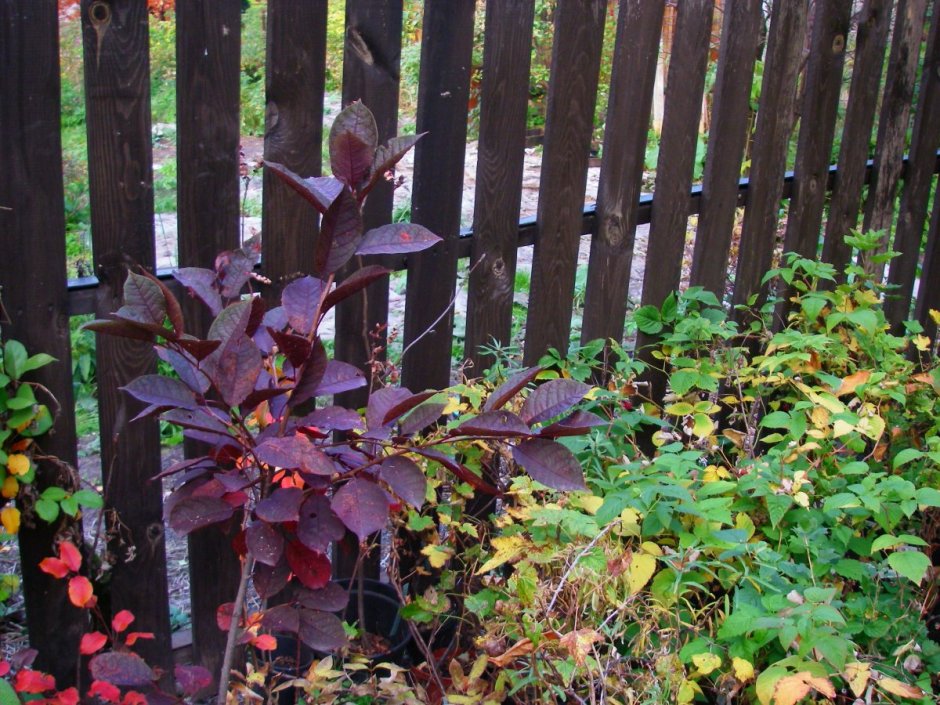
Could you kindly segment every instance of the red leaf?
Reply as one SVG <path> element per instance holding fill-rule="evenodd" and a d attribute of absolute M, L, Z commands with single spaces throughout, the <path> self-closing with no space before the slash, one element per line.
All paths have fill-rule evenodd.
<path fill-rule="evenodd" d="M 91 655 L 102 649 L 107 642 L 107 635 L 97 631 L 85 634 L 81 638 L 79 651 L 81 655 Z"/>
<path fill-rule="evenodd" d="M 274 651 L 277 647 L 277 639 L 272 635 L 268 634 L 264 634 L 258 636 L 251 640 L 251 643 L 253 647 L 261 651 Z"/>
<path fill-rule="evenodd" d="M 304 364 L 310 355 L 312 345 L 306 338 L 300 335 L 284 333 L 268 326 L 267 331 L 276 344 L 280 352 L 284 354 L 290 363 L 295 369 Z"/>
<path fill-rule="evenodd" d="M 512 375 L 504 382 L 488 397 L 484 407 L 484 411 L 496 410 L 500 408 L 504 405 L 523 388 L 535 379 L 535 378 L 543 369 L 539 367 L 534 367 L 522 370 Z"/>
<path fill-rule="evenodd" d="M 65 562 L 57 558 L 48 557 L 42 560 L 39 565 L 40 569 L 44 572 L 60 579 L 66 577 L 69 573 L 69 569 Z"/>
<path fill-rule="evenodd" d="M 233 515 L 234 511 L 233 507 L 220 498 L 212 497 L 187 497 L 172 506 L 169 512 L 168 521 L 172 529 L 181 534 L 185 535 L 204 527 L 227 520 Z"/>
<path fill-rule="evenodd" d="M 570 450 L 556 442 L 543 439 L 530 439 L 512 448 L 513 459 L 535 480 L 553 489 L 562 491 L 586 490 L 581 466 Z"/>
<path fill-rule="evenodd" d="M 205 668 L 201 666 L 175 665 L 174 670 L 175 678 L 180 690 L 185 697 L 191 697 L 200 691 L 212 685 L 212 677 L 209 671 Z"/>
<path fill-rule="evenodd" d="M 220 630 L 226 632 L 231 628 L 231 624 L 234 612 L 234 602 L 226 602 L 218 606 L 216 613 L 216 618 L 217 624 Z"/>
<path fill-rule="evenodd" d="M 384 175 L 398 163 L 426 132 L 422 134 L 393 137 L 387 143 L 376 150 L 368 184 L 361 190 L 360 195 L 366 195 Z"/>
<path fill-rule="evenodd" d="M 580 435 L 587 433 L 592 428 L 607 425 L 609 422 L 593 413 L 579 410 L 561 420 L 539 430 L 539 437 L 554 438 L 565 436 Z"/>
<path fill-rule="evenodd" d="M 79 705 L 80 701 L 80 695 L 76 687 L 71 687 L 57 693 L 52 701 L 62 705 Z"/>
<path fill-rule="evenodd" d="M 151 640 L 156 638 L 153 632 L 129 632 L 125 640 L 125 644 L 128 646 L 133 646 L 139 639 Z"/>
<path fill-rule="evenodd" d="M 123 687 L 135 687 L 150 686 L 156 677 L 152 670 L 141 657 L 136 654 L 128 652 L 105 652 L 93 657 L 88 665 L 94 679 Z"/>
<path fill-rule="evenodd" d="M 121 705 L 148 705 L 147 698 L 141 693 L 132 690 L 125 693 Z"/>
<path fill-rule="evenodd" d="M 14 688 L 18 693 L 39 694 L 49 690 L 53 690 L 56 686 L 54 677 L 48 674 L 29 669 L 23 669 L 18 672 L 14 681 Z"/>
<path fill-rule="evenodd" d="M 289 604 L 280 604 L 269 608 L 263 613 L 262 620 L 262 624 L 265 628 L 273 631 L 295 633 L 299 630 L 299 615 L 300 611 L 296 608 Z"/>
<path fill-rule="evenodd" d="M 366 382 L 363 372 L 358 368 L 350 364 L 335 360 L 329 360 L 322 378 L 316 388 L 315 395 L 322 396 L 338 394 L 365 386 Z"/>
<path fill-rule="evenodd" d="M 68 541 L 64 541 L 59 544 L 59 556 L 62 560 L 72 572 L 77 572 L 81 569 L 82 559 L 80 551 L 76 548 L 74 544 Z"/>
<path fill-rule="evenodd" d="M 358 477 L 350 480 L 336 491 L 331 502 L 331 507 L 335 513 L 346 526 L 351 531 L 363 542 L 369 535 L 384 528 L 388 522 L 389 505 L 388 496 L 376 483 Z"/>
<path fill-rule="evenodd" d="M 120 690 L 115 686 L 107 682 L 96 680 L 92 684 L 88 691 L 87 695 L 90 699 L 96 697 L 106 702 L 115 703 L 120 702 Z"/>
<path fill-rule="evenodd" d="M 441 238 L 423 226 L 413 223 L 395 223 L 384 225 L 367 231 L 363 236 L 356 251 L 356 255 L 398 254 L 415 252 L 424 250 L 440 242 Z"/>
<path fill-rule="evenodd" d="M 0 677 L 3 677 L 9 674 L 11 667 L 8 661 L 4 660 L 0 660 Z"/>
<path fill-rule="evenodd" d="M 434 402 L 420 405 L 410 413 L 401 421 L 399 429 L 401 434 L 407 436 L 421 431 L 439 420 L 447 404 Z"/>
<path fill-rule="evenodd" d="M 403 416 L 426 400 L 437 394 L 433 389 L 411 395 L 397 402 L 385 411 L 384 417 L 382 418 L 381 425 L 386 425 L 391 424 L 397 421 Z"/>
<path fill-rule="evenodd" d="M 176 379 L 155 374 L 137 377 L 127 385 L 121 388 L 135 398 L 145 403 L 158 407 L 180 408 L 194 410 L 199 406 L 193 393 L 186 384 Z"/>
<path fill-rule="evenodd" d="M 338 612 L 343 610 L 347 607 L 349 600 L 349 594 L 342 586 L 335 582 L 330 582 L 324 588 L 317 590 L 308 590 L 301 588 L 296 589 L 294 596 L 297 603 L 309 609 L 332 612 Z"/>
<path fill-rule="evenodd" d="M 183 334 L 184 330 L 184 321 L 181 306 L 176 298 L 163 282 L 158 279 L 154 274 L 142 267 L 137 267 L 140 273 L 149 279 L 159 287 L 164 297 L 167 311 L 167 315 L 174 330 L 177 335 Z"/>
<path fill-rule="evenodd" d="M 81 330 L 90 330 L 92 332 L 148 342 L 153 342 L 155 338 L 155 334 L 149 330 L 142 327 L 130 321 L 118 320 L 99 320 L 101 319 L 84 324 Z"/>
<path fill-rule="evenodd" d="M 295 387 L 288 402 L 289 406 L 293 407 L 315 396 L 319 385 L 326 371 L 329 361 L 326 351 L 321 340 L 318 336 L 314 341 L 309 354 L 299 374 L 295 374 Z"/>
<path fill-rule="evenodd" d="M 148 278 L 131 271 L 128 274 L 123 287 L 123 295 L 124 305 L 117 311 L 116 315 L 122 318 L 146 324 L 152 324 L 162 328 L 167 314 L 166 301 L 160 287 Z M 171 331 L 166 331 L 168 335 Z"/>
<path fill-rule="evenodd" d="M 68 586 L 68 593 L 71 603 L 77 607 L 82 608 L 87 606 L 91 606 L 94 596 L 93 588 L 89 580 L 83 576 L 75 576 L 70 579 Z"/>
<path fill-rule="evenodd" d="M 415 447 L 414 452 L 437 462 L 452 472 L 461 480 L 467 483 L 476 490 L 492 496 L 499 496 L 502 494 L 499 489 L 491 485 L 473 472 L 468 468 L 454 459 L 444 454 L 429 448 L 419 449 Z"/>
<path fill-rule="evenodd" d="M 335 470 L 333 463 L 322 451 L 318 450 L 310 440 L 303 434 L 268 439 L 257 446 L 254 452 L 257 459 L 261 462 L 269 465 L 287 469 L 297 469 L 313 474 L 327 476 L 332 475 Z"/>
<path fill-rule="evenodd" d="M 295 575 L 304 586 L 314 590 L 324 587 L 330 580 L 331 568 L 330 562 L 324 553 L 310 550 L 298 542 L 292 542 L 287 545 L 286 553 L 288 564 Z"/>
<path fill-rule="evenodd" d="M 540 422 L 563 413 L 583 398 L 592 389 L 589 385 L 570 379 L 553 379 L 535 389 L 526 400 L 521 411 L 521 416 L 525 422 L 531 424 Z"/>

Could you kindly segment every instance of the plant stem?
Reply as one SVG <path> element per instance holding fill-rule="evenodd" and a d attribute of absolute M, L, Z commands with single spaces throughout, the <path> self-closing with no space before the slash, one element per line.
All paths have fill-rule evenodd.
<path fill-rule="evenodd" d="M 248 582 L 253 568 L 254 560 L 250 553 L 244 560 L 238 589 L 234 603 L 231 622 L 228 632 L 222 666 L 219 678 L 219 688 L 217 698 L 217 705 L 225 705 L 235 648 L 239 630 L 240 615 L 243 610 L 246 598 Z"/>

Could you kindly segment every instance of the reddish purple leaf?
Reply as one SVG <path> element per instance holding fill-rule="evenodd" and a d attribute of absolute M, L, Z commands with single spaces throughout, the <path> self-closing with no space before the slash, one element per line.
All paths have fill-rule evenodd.
<path fill-rule="evenodd" d="M 365 424 L 362 418 L 357 412 L 338 406 L 329 406 L 315 410 L 298 421 L 298 426 L 312 426 L 324 431 L 330 431 L 334 430 L 345 431 L 364 428 Z"/>
<path fill-rule="evenodd" d="M 365 413 L 368 430 L 374 430 L 379 429 L 386 425 L 384 420 L 390 409 L 412 397 L 411 391 L 405 388 L 387 387 L 374 391 L 369 397 Z"/>
<path fill-rule="evenodd" d="M 539 386 L 528 397 L 522 407 L 521 414 L 524 421 L 530 424 L 538 423 L 558 415 L 566 411 L 581 400 L 591 390 L 591 386 L 572 379 L 553 379 Z"/>
<path fill-rule="evenodd" d="M 441 238 L 423 226 L 412 223 L 395 223 L 383 225 L 365 232 L 355 252 L 359 255 L 394 254 L 417 252 L 428 248 L 441 241 Z"/>
<path fill-rule="evenodd" d="M 248 549 L 257 561 L 273 567 L 277 564 L 284 552 L 284 539 L 281 533 L 270 524 L 264 521 L 255 521 L 247 527 L 245 536 Z"/>
<path fill-rule="evenodd" d="M 128 321 L 122 320 L 108 320 L 98 319 L 85 324 L 80 329 L 87 330 L 97 333 L 147 342 L 154 342 L 156 334 L 147 329 Z"/>
<path fill-rule="evenodd" d="M 336 491 L 331 502 L 332 509 L 349 530 L 353 532 L 362 542 L 370 535 L 382 529 L 387 525 L 389 510 L 389 503 L 387 494 L 374 482 L 357 477 L 350 480 Z"/>
<path fill-rule="evenodd" d="M 323 452 L 317 449 L 307 436 L 297 433 L 290 436 L 271 438 L 267 439 L 257 446 L 254 452 L 257 459 L 266 464 L 287 469 L 299 469 L 313 474 L 329 476 L 334 472 L 333 462 Z"/>
<path fill-rule="evenodd" d="M 157 354 L 161 359 L 170 364 L 183 383 L 191 390 L 203 395 L 208 389 L 210 383 L 208 377 L 198 369 L 194 358 L 187 354 L 183 354 L 169 348 L 157 347 Z"/>
<path fill-rule="evenodd" d="M 297 633 L 300 625 L 300 610 L 288 604 L 281 604 L 269 608 L 263 612 L 261 623 L 265 628 L 276 632 Z"/>
<path fill-rule="evenodd" d="M 234 514 L 234 508 L 220 498 L 208 496 L 198 496 L 183 499 L 170 507 L 167 520 L 171 528 L 182 535 L 186 535 L 198 529 L 227 520 Z"/>
<path fill-rule="evenodd" d="M 174 673 L 177 685 L 185 698 L 194 696 L 199 692 L 211 686 L 213 681 L 212 675 L 206 668 L 196 665 L 184 665 L 178 664 L 174 666 Z"/>
<path fill-rule="evenodd" d="M 181 338 L 175 341 L 182 349 L 193 357 L 197 361 L 202 361 L 214 352 L 220 345 L 222 341 L 216 340 L 201 340 L 193 338 Z"/>
<path fill-rule="evenodd" d="M 403 419 L 400 425 L 400 431 L 402 435 L 409 435 L 420 432 L 440 419 L 443 411 L 447 405 L 443 403 L 427 403 L 419 406 Z"/>
<path fill-rule="evenodd" d="M 531 436 L 531 430 L 518 415 L 505 410 L 484 412 L 477 417 L 472 418 L 461 424 L 454 430 L 454 434 L 467 435 L 498 436 L 512 437 L 517 436 Z"/>
<path fill-rule="evenodd" d="M 265 167 L 269 169 L 283 181 L 315 207 L 321 214 L 325 213 L 343 188 L 343 183 L 332 177 L 315 177 L 303 178 L 288 168 L 278 163 L 265 160 Z"/>
<path fill-rule="evenodd" d="M 230 438 L 227 426 L 217 417 L 204 408 L 193 410 L 173 409 L 161 415 L 164 420 L 184 428 L 212 432 Z"/>
<path fill-rule="evenodd" d="M 391 406 L 385 413 L 384 417 L 382 418 L 381 425 L 388 425 L 397 421 L 403 416 L 426 400 L 439 393 L 433 390 L 426 391 L 417 393 L 405 398 Z"/>
<path fill-rule="evenodd" d="M 215 267 L 221 286 L 221 294 L 223 298 L 230 299 L 238 297 L 249 278 L 258 259 L 258 253 L 246 242 L 246 247 L 229 251 L 225 251 L 216 256 Z"/>
<path fill-rule="evenodd" d="M 255 384 L 263 366 L 260 351 L 248 335 L 241 335 L 234 339 L 230 340 L 220 348 L 221 353 L 217 358 L 213 358 L 211 363 L 207 360 L 208 373 L 226 404 L 237 407 L 254 390 Z"/>
<path fill-rule="evenodd" d="M 113 685 L 121 687 L 143 687 L 150 686 L 156 680 L 156 676 L 152 670 L 141 657 L 136 654 L 128 652 L 104 652 L 91 659 L 89 667 L 94 679 L 107 682 Z"/>
<path fill-rule="evenodd" d="M 316 396 L 318 392 L 318 388 L 327 371 L 330 361 L 321 340 L 318 336 L 314 341 L 309 355 L 300 373 L 299 379 L 295 379 L 295 387 L 287 404 L 292 407 L 302 403 Z"/>
<path fill-rule="evenodd" d="M 251 300 L 243 300 L 231 304 L 223 309 L 211 323 L 207 338 L 222 341 L 223 346 L 230 340 L 239 336 L 248 334 L 249 323 L 253 314 L 253 305 Z"/>
<path fill-rule="evenodd" d="M 311 550 L 299 542 L 293 541 L 287 544 L 286 551 L 287 561 L 291 570 L 300 582 L 306 587 L 312 589 L 318 589 L 323 587 L 330 581 L 331 569 L 330 561 L 324 553 Z"/>
<path fill-rule="evenodd" d="M 334 512 L 327 497 L 320 495 L 311 495 L 304 501 L 299 510 L 299 518 L 296 532 L 298 540 L 311 550 L 327 553 L 330 543 L 343 539 L 345 528 Z"/>
<path fill-rule="evenodd" d="M 190 295 L 200 299 L 210 310 L 213 315 L 217 315 L 222 309 L 222 300 L 217 288 L 217 274 L 212 270 L 202 268 L 188 267 L 181 268 L 173 273 L 174 278 L 189 291 Z"/>
<path fill-rule="evenodd" d="M 312 344 L 307 338 L 297 335 L 280 332 L 272 328 L 268 328 L 267 331 L 277 345 L 279 351 L 285 355 L 293 367 L 298 368 L 306 361 L 310 354 Z"/>
<path fill-rule="evenodd" d="M 138 400 L 159 407 L 183 408 L 192 410 L 199 407 L 194 394 L 184 383 L 176 379 L 155 374 L 141 376 L 134 379 L 122 389 Z"/>
<path fill-rule="evenodd" d="M 513 459 L 535 480 L 546 486 L 560 491 L 586 490 L 581 466 L 570 450 L 556 442 L 543 439 L 530 439 L 512 448 Z"/>
<path fill-rule="evenodd" d="M 260 598 L 267 599 L 280 592 L 288 585 L 290 571 L 286 558 L 283 554 L 281 559 L 276 566 L 272 567 L 256 562 L 252 579 L 254 587 Z"/>
<path fill-rule="evenodd" d="M 182 311 L 179 302 L 166 285 L 153 274 L 143 267 L 138 267 L 141 274 L 158 286 L 164 298 L 168 318 L 176 335 L 182 335 L 184 332 L 184 323 Z"/>
<path fill-rule="evenodd" d="M 578 410 L 563 419 L 540 430 L 538 436 L 548 438 L 555 438 L 565 436 L 581 435 L 587 433 L 591 428 L 608 425 L 608 421 L 590 412 Z"/>
<path fill-rule="evenodd" d="M 332 290 L 325 299 L 323 308 L 324 312 L 329 310 L 338 303 L 368 286 L 372 283 L 390 274 L 392 270 L 376 265 L 367 265 L 358 269 Z"/>
<path fill-rule="evenodd" d="M 324 293 L 325 283 L 320 279 L 306 275 L 289 283 L 284 289 L 281 296 L 282 307 L 287 315 L 291 327 L 301 335 L 306 336 L 312 331 L 316 322 L 315 318 L 320 301 Z"/>
<path fill-rule="evenodd" d="M 300 614 L 300 623 L 298 634 L 302 641 L 311 648 L 323 652 L 337 650 L 347 645 L 347 638 L 341 620 L 332 613 L 313 610 L 302 610 Z"/>
<path fill-rule="evenodd" d="M 336 272 L 354 255 L 362 237 L 362 220 L 359 204 L 348 189 L 344 190 L 322 218 L 320 232 L 317 239 L 314 256 L 314 273 L 324 278 Z"/>
<path fill-rule="evenodd" d="M 299 587 L 295 592 L 295 599 L 299 604 L 308 609 L 330 612 L 338 612 L 345 609 L 349 600 L 349 594 L 343 587 L 334 582 L 330 582 L 324 588 L 317 590 L 309 590 Z"/>
<path fill-rule="evenodd" d="M 167 315 L 166 301 L 160 287 L 150 279 L 130 271 L 125 281 L 123 291 L 123 306 L 114 314 L 121 318 L 147 324 L 151 324 L 162 328 Z"/>
<path fill-rule="evenodd" d="M 347 363 L 329 359 L 322 378 L 317 386 L 315 396 L 324 396 L 338 394 L 365 386 L 366 382 L 363 372 L 358 368 Z"/>
<path fill-rule="evenodd" d="M 401 160 L 426 133 L 414 135 L 408 135 L 391 138 L 386 144 L 381 146 L 376 150 L 368 183 L 361 191 L 362 195 L 366 194 Z"/>
<path fill-rule="evenodd" d="M 379 477 L 388 484 L 392 491 L 401 499 L 416 508 L 420 508 L 425 503 L 427 480 L 423 472 L 417 464 L 411 460 L 402 456 L 393 456 L 383 461 L 379 466 Z"/>
<path fill-rule="evenodd" d="M 474 473 L 468 468 L 454 459 L 444 454 L 429 448 L 415 448 L 414 452 L 438 463 L 452 472 L 462 481 L 467 483 L 476 490 L 492 496 L 501 496 L 501 492 Z"/>
<path fill-rule="evenodd" d="M 539 366 L 522 370 L 512 375 L 495 390 L 487 399 L 483 407 L 484 411 L 490 411 L 499 409 L 503 406 L 527 385 L 533 381 L 542 370 Z"/>
<path fill-rule="evenodd" d="M 299 509 L 303 500 L 303 492 L 298 488 L 275 488 L 269 496 L 261 500 L 255 507 L 255 513 L 258 518 L 271 523 L 277 523 L 293 521 L 297 521 Z"/>
<path fill-rule="evenodd" d="M 270 352 L 274 345 L 274 341 L 270 336 L 268 332 L 268 328 L 283 332 L 286 328 L 288 324 L 288 317 L 282 306 L 277 306 L 266 311 L 259 329 L 253 337 L 260 349 L 266 353 Z"/>
<path fill-rule="evenodd" d="M 352 189 L 357 189 L 367 178 L 371 169 L 378 141 L 377 128 L 373 114 L 361 102 L 355 101 L 341 111 L 334 121 L 329 136 L 329 148 L 331 168 L 335 177 L 343 181 Z"/>

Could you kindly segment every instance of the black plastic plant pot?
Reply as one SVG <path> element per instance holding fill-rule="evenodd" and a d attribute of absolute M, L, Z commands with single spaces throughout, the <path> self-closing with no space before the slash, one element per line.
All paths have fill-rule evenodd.
<path fill-rule="evenodd" d="M 356 625 L 361 632 L 378 637 L 385 643 L 381 652 L 366 655 L 371 663 L 391 662 L 401 666 L 410 666 L 410 648 L 412 636 L 407 623 L 400 615 L 401 604 L 393 586 L 366 578 L 363 582 L 363 624 L 358 624 L 359 618 L 358 580 L 350 587 L 349 580 L 336 581 L 349 590 L 349 602 L 343 614 L 344 621 Z"/>

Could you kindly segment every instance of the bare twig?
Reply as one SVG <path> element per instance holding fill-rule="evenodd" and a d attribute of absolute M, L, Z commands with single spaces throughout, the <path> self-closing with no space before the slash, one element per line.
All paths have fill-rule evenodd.
<path fill-rule="evenodd" d="M 249 553 L 243 563 L 239 585 L 232 612 L 232 617 L 227 636 L 222 666 L 219 678 L 219 688 L 217 698 L 217 705 L 225 705 L 235 648 L 239 630 L 240 615 L 243 610 L 247 594 L 248 582 L 253 568 L 254 560 Z"/>
<path fill-rule="evenodd" d="M 553 611 L 555 604 L 571 573 L 583 557 L 594 548 L 599 541 L 611 531 L 615 524 L 620 523 L 616 520 L 611 522 L 596 536 L 591 541 L 575 558 L 566 570 L 554 592 L 552 597 L 546 609 L 546 615 Z"/>

